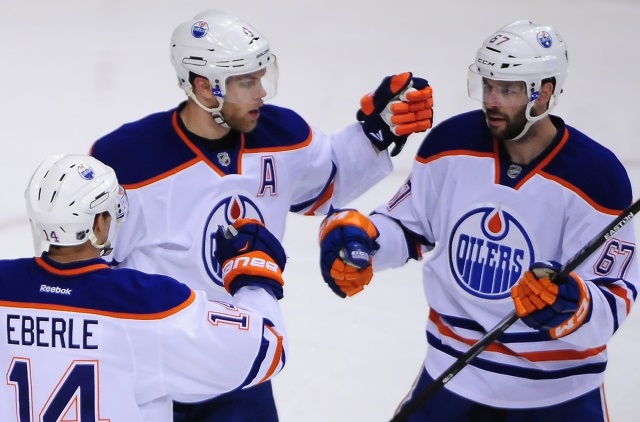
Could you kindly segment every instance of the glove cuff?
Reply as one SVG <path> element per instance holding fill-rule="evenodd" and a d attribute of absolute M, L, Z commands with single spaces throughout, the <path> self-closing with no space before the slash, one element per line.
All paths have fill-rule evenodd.
<path fill-rule="evenodd" d="M 392 143 L 403 144 L 407 141 L 408 135 L 397 136 L 392 133 L 388 124 L 384 121 L 380 115 L 373 115 L 375 116 L 370 116 L 361 121 L 362 130 L 375 148 L 379 151 L 385 151 Z"/>
<path fill-rule="evenodd" d="M 591 298 L 589 290 L 585 282 L 577 274 L 572 272 L 569 276 L 575 281 L 575 284 L 579 292 L 579 297 L 577 309 L 562 323 L 548 330 L 551 338 L 556 339 L 567 335 L 571 333 L 581 326 L 584 323 L 590 319 L 592 307 L 591 306 Z"/>
<path fill-rule="evenodd" d="M 261 251 L 253 251 L 230 259 L 225 262 L 222 271 L 225 289 L 232 294 L 240 287 L 233 287 L 232 293 L 232 286 L 238 278 L 244 280 L 251 279 L 256 279 L 269 280 L 281 286 L 284 284 L 280 267 L 274 261 L 270 256 Z"/>
<path fill-rule="evenodd" d="M 256 286 L 264 289 L 270 292 L 275 298 L 279 300 L 283 298 L 283 286 L 273 279 L 261 277 L 243 275 L 239 275 L 226 287 L 227 291 L 233 296 L 241 288 L 247 286 Z"/>

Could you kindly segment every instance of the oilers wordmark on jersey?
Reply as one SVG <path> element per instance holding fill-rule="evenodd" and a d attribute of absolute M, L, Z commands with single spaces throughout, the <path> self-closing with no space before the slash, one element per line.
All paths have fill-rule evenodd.
<path fill-rule="evenodd" d="M 449 251 L 451 272 L 459 286 L 473 295 L 488 299 L 494 298 L 501 299 L 508 296 L 511 288 L 519 279 L 530 264 L 534 262 L 534 249 L 530 239 L 522 225 L 512 214 L 500 208 L 480 207 L 466 213 L 454 224 L 449 242 Z"/>

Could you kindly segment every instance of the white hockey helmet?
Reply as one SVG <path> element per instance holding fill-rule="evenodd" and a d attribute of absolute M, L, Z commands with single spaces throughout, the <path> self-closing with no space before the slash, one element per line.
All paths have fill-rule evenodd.
<path fill-rule="evenodd" d="M 234 101 L 226 97 L 226 82 L 229 77 L 243 75 L 266 69 L 266 74 L 260 79 L 267 94 L 262 100 L 270 98 L 276 93 L 278 75 L 276 58 L 271 52 L 268 40 L 250 25 L 231 14 L 221 10 L 211 9 L 199 13 L 194 18 L 179 25 L 174 31 L 171 38 L 170 57 L 177 74 L 179 86 L 200 106 L 216 115 L 222 107 L 222 100 Z M 213 93 L 218 98 L 220 106 L 215 109 L 209 109 L 200 104 L 193 94 L 190 79 L 190 73 L 207 78 L 211 84 Z"/>
<path fill-rule="evenodd" d="M 54 155 L 43 162 L 32 175 L 25 193 L 26 204 L 33 232 L 36 255 L 48 251 L 50 245 L 67 246 L 83 244 L 89 240 L 93 246 L 107 253 L 117 230 L 113 230 L 108 241 L 98 245 L 93 229 L 95 216 L 104 212 L 109 212 L 116 227 L 125 220 L 128 212 L 128 204 L 125 190 L 118 183 L 114 170 L 91 156 L 70 154 L 72 155 Z"/>
<path fill-rule="evenodd" d="M 525 130 L 519 136 L 523 135 L 531 124 L 547 115 L 558 102 L 558 97 L 562 93 L 568 70 L 568 56 L 567 47 L 562 37 L 553 27 L 537 25 L 527 20 L 519 20 L 500 29 L 485 40 L 476 55 L 474 63 L 469 67 L 468 80 L 468 93 L 471 98 L 483 101 L 483 78 L 500 81 L 523 81 L 528 95 L 527 119 L 530 121 Z M 540 116 L 532 117 L 530 111 L 534 101 L 538 98 L 542 82 L 555 77 L 555 88 L 547 111 Z"/>

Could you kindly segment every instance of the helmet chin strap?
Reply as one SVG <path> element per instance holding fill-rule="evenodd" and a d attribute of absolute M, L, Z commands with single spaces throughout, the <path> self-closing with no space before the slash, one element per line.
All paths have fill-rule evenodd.
<path fill-rule="evenodd" d="M 230 128 L 221 114 L 221 109 L 223 105 L 223 97 L 217 97 L 218 101 L 218 107 L 210 108 L 207 107 L 198 100 L 191 87 L 185 87 L 185 91 L 186 95 L 196 103 L 199 107 L 205 111 L 209 112 L 213 117 L 216 123 L 226 128 Z"/>
<path fill-rule="evenodd" d="M 535 101 L 530 101 L 527 105 L 525 112 L 525 114 L 527 121 L 522 131 L 515 137 L 507 140 L 510 141 L 515 141 L 520 139 L 526 134 L 533 124 L 539 121 L 548 115 L 556 103 L 555 95 L 549 105 L 548 109 L 540 115 L 534 117 L 530 115 Z"/>
<path fill-rule="evenodd" d="M 108 237 L 103 244 L 98 244 L 98 240 L 93 231 L 88 236 L 89 241 L 93 247 L 100 250 L 100 256 L 105 256 L 110 254 L 113 250 L 112 243 L 115 239 L 119 230 L 120 222 L 116 222 L 113 231 L 113 236 L 110 230 Z"/>

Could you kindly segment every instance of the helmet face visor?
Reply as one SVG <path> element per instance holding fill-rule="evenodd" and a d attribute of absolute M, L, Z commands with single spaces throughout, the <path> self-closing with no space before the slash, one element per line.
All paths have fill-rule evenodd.
<path fill-rule="evenodd" d="M 229 76 L 226 80 L 226 91 L 223 97 L 224 101 L 236 104 L 253 104 L 270 99 L 277 93 L 278 72 L 278 67 L 276 61 L 274 60 L 262 69 L 252 72 L 244 74 Z M 214 90 L 214 94 L 220 98 L 221 92 Z"/>
<path fill-rule="evenodd" d="M 521 80 L 503 80 L 485 77 L 475 71 L 477 66 L 473 65 L 469 67 L 467 83 L 469 97 L 485 104 L 498 104 L 502 106 L 522 106 L 535 99 L 534 97 L 530 99 L 526 90 L 525 82 Z"/>

